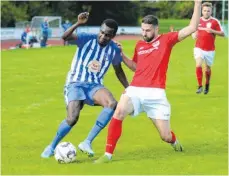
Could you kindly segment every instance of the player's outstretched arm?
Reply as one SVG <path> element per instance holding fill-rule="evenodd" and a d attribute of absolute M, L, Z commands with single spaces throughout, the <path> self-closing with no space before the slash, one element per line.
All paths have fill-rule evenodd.
<path fill-rule="evenodd" d="M 134 72 L 135 72 L 136 68 L 136 63 L 128 58 L 123 52 L 122 55 L 122 56 L 124 64 L 130 69 Z"/>
<path fill-rule="evenodd" d="M 224 34 L 225 36 L 224 31 L 220 31 L 214 30 L 210 28 L 205 28 L 205 31 L 209 33 L 216 34 L 214 35 L 222 36 L 223 38 Z"/>
<path fill-rule="evenodd" d="M 113 65 L 114 71 L 115 69 L 115 73 L 117 77 L 123 86 L 126 88 L 130 85 L 129 84 L 127 80 L 126 76 L 122 68 L 121 63 L 117 65 Z"/>
<path fill-rule="evenodd" d="M 121 51 L 122 56 L 124 64 L 130 69 L 133 71 L 137 70 L 136 69 L 136 63 L 129 59 L 123 52 L 122 46 L 121 43 L 120 43 L 116 41 L 114 41 L 120 49 Z"/>
<path fill-rule="evenodd" d="M 77 38 L 77 36 L 73 34 L 73 33 L 77 27 L 81 25 L 81 24 L 85 24 L 87 22 L 89 15 L 89 13 L 87 12 L 82 12 L 84 13 L 80 13 L 78 16 L 78 19 L 76 23 L 69 28 L 69 29 L 65 31 L 62 37 L 63 40 L 76 40 Z"/>
<path fill-rule="evenodd" d="M 194 10 L 189 26 L 186 27 L 182 29 L 178 32 L 178 40 L 181 41 L 193 33 L 198 29 L 198 25 L 200 20 L 201 12 L 201 2 L 203 1 L 199 0 L 195 0 Z"/>

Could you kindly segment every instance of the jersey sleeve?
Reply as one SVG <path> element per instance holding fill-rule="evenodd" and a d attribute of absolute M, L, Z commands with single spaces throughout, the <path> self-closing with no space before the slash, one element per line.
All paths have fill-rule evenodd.
<path fill-rule="evenodd" d="M 115 55 L 112 61 L 113 66 L 114 65 L 117 65 L 121 63 L 123 59 L 122 60 L 121 51 L 118 47 L 115 51 Z"/>
<path fill-rule="evenodd" d="M 85 44 L 90 40 L 94 38 L 95 34 L 89 34 L 82 32 L 84 33 L 77 33 L 76 45 L 79 47 L 85 46 L 83 45 Z"/>
<path fill-rule="evenodd" d="M 214 26 L 214 30 L 219 31 L 223 31 L 222 27 L 219 21 L 217 21 L 219 20 L 215 21 Z"/>
<path fill-rule="evenodd" d="M 138 57 L 137 52 L 137 44 L 134 51 L 134 55 L 132 59 L 133 61 L 133 62 L 137 63 L 138 62 L 138 58 L 137 55 Z"/>
<path fill-rule="evenodd" d="M 172 46 L 173 46 L 177 43 L 179 42 L 178 37 L 178 32 L 177 31 L 175 32 L 171 32 L 167 33 L 168 41 L 168 43 Z"/>

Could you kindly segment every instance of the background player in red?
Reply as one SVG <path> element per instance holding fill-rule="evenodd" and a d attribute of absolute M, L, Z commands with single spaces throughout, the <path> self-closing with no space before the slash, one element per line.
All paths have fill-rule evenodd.
<path fill-rule="evenodd" d="M 167 68 L 172 48 L 177 42 L 181 41 L 196 31 L 198 26 L 201 13 L 201 1 L 197 0 L 195 2 L 193 15 L 189 25 L 178 32 L 170 32 L 166 34 L 158 35 L 158 19 L 152 15 L 148 15 L 143 18 L 141 26 L 142 32 L 143 40 L 137 42 L 135 49 L 133 60 L 129 60 L 122 52 L 124 62 L 131 70 L 136 71 L 130 86 L 125 91 L 122 95 L 116 109 L 113 117 L 109 125 L 106 147 L 106 151 L 104 155 L 94 162 L 96 163 L 102 163 L 110 161 L 115 148 L 122 131 L 122 123 L 126 116 L 130 114 L 135 116 L 144 111 L 154 124 L 158 131 L 162 140 L 172 145 L 175 151 L 181 151 L 183 150 L 181 145 L 176 138 L 175 134 L 170 130 L 170 105 L 166 97 L 165 88 Z"/>
<path fill-rule="evenodd" d="M 215 54 L 215 39 L 216 35 L 220 36 L 224 36 L 224 33 L 221 26 L 219 21 L 211 16 L 212 12 L 212 4 L 208 2 L 206 2 L 202 4 L 202 16 L 200 19 L 200 21 L 198 29 L 192 36 L 196 41 L 195 47 L 194 50 L 194 55 L 196 62 L 196 75 L 198 83 L 198 88 L 196 92 L 198 94 L 199 94 L 203 91 L 202 84 L 202 79 L 203 75 L 202 66 L 204 63 L 205 69 L 206 82 L 205 87 L 204 94 L 207 94 L 209 91 L 209 86 L 211 74 L 211 67 L 213 63 Z"/>

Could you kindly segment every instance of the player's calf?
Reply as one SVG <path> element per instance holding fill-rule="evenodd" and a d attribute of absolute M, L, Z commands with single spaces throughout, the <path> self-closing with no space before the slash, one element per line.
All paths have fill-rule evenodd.
<path fill-rule="evenodd" d="M 209 90 L 209 84 L 206 84 L 205 87 L 204 94 L 208 94 Z"/>

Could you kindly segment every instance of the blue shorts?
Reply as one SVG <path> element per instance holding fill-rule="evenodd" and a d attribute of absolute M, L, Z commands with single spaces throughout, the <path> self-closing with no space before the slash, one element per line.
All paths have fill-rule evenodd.
<path fill-rule="evenodd" d="M 76 100 L 84 100 L 84 103 L 90 105 L 94 106 L 93 95 L 100 89 L 105 88 L 103 85 L 94 83 L 75 82 L 74 82 L 67 85 L 66 84 L 64 88 L 64 92 L 65 102 L 67 106 L 69 102 Z"/>

